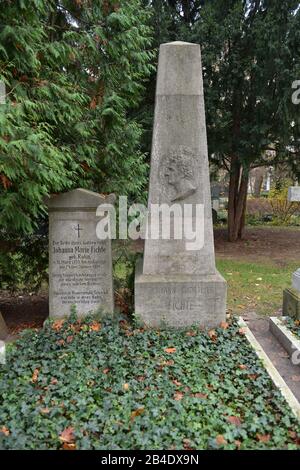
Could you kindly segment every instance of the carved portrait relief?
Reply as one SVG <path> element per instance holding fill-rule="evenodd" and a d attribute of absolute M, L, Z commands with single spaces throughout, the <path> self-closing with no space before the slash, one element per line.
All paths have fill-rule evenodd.
<path fill-rule="evenodd" d="M 173 202 L 183 200 L 195 193 L 197 189 L 197 185 L 195 171 L 195 158 L 197 158 L 191 150 L 185 147 L 179 147 L 171 150 L 162 158 L 161 173 L 161 181 L 164 191 L 168 193 L 168 198 Z"/>

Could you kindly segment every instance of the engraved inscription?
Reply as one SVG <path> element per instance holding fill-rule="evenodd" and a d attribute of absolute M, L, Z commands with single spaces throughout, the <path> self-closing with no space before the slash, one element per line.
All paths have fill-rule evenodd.
<path fill-rule="evenodd" d="M 96 237 L 95 226 L 96 222 L 94 219 L 88 220 L 84 218 L 67 219 L 61 218 L 54 221 L 49 245 L 51 270 L 50 285 L 52 300 L 52 311 L 57 315 L 69 314 L 71 305 L 76 305 L 79 314 L 85 313 L 110 306 L 112 301 L 111 259 L 110 254 L 110 242 L 106 240 L 101 240 Z"/>

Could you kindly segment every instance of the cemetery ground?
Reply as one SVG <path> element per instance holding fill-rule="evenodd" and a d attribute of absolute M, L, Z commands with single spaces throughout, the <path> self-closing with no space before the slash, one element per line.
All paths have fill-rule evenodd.
<path fill-rule="evenodd" d="M 233 245 L 225 241 L 225 231 L 216 229 L 215 240 L 218 268 L 229 282 L 229 317 L 219 328 L 206 332 L 193 328 L 179 331 L 147 330 L 126 315 L 130 298 L 128 287 L 132 286 L 132 263 L 137 253 L 142 251 L 142 243 L 136 243 L 129 249 L 122 244 L 115 248 L 116 301 L 122 315 L 112 320 L 93 317 L 82 322 L 73 315 L 68 321 L 47 321 L 45 327 L 40 328 L 47 315 L 47 296 L 43 295 L 3 296 L 1 302 L 1 308 L 11 332 L 21 334 L 19 340 L 8 347 L 7 364 L 0 371 L 0 448 L 7 449 L 272 449 L 299 449 L 300 426 L 279 391 L 275 389 L 270 378 L 247 341 L 233 314 L 244 315 L 253 310 L 262 315 L 279 315 L 282 299 L 282 289 L 290 284 L 290 277 L 300 256 L 299 229 L 260 228 L 248 228 L 245 240 Z M 298 331 L 298 324 L 292 326 Z"/>

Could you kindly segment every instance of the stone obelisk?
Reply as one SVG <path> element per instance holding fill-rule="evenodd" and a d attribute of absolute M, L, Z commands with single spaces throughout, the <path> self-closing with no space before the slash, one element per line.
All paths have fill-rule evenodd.
<path fill-rule="evenodd" d="M 155 116 L 153 133 L 148 210 L 148 227 L 143 262 L 137 265 L 135 283 L 135 313 L 146 325 L 154 327 L 164 325 L 174 327 L 182 327 L 193 324 L 212 328 L 225 319 L 227 286 L 225 281 L 216 269 L 215 262 L 212 215 L 203 87 L 200 45 L 195 44 L 175 42 L 160 45 L 156 93 Z M 197 223 L 203 231 L 203 243 L 196 248 L 190 246 L 184 231 L 182 239 L 175 235 L 175 229 L 181 221 L 176 211 L 171 213 L 173 228 L 170 239 L 152 237 L 153 222 L 151 216 L 155 205 L 179 206 L 184 214 L 186 205 L 193 209 L 183 221 L 192 222 L 194 229 Z M 157 224 L 160 230 L 163 223 L 162 218 Z"/>

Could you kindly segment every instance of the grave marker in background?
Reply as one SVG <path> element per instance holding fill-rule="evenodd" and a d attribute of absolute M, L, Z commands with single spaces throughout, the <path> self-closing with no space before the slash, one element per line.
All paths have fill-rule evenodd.
<path fill-rule="evenodd" d="M 292 278 L 292 288 L 285 289 L 283 295 L 283 315 L 287 315 L 295 319 L 300 319 L 300 268 L 295 272 L 293 273 Z M 289 188 L 288 200 L 291 202 L 300 202 L 300 186 L 296 186 Z"/>

